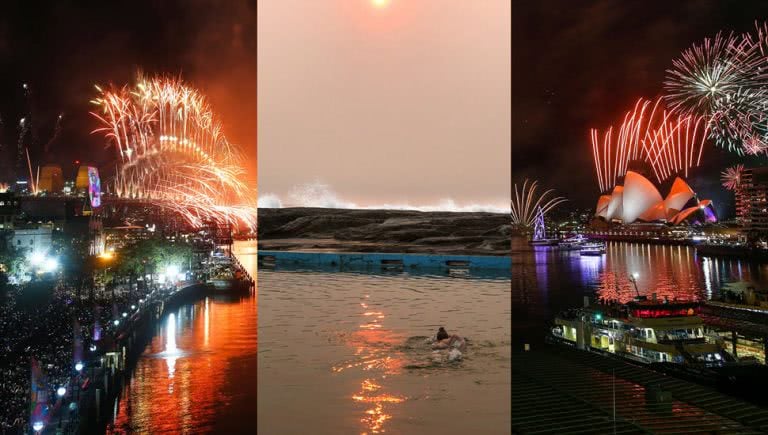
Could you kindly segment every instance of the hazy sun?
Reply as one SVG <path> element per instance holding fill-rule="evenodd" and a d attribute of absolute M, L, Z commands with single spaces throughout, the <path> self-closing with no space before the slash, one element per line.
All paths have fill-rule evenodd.
<path fill-rule="evenodd" d="M 371 0 L 373 5 L 376 7 L 381 8 L 387 6 L 389 2 L 389 0 Z"/>

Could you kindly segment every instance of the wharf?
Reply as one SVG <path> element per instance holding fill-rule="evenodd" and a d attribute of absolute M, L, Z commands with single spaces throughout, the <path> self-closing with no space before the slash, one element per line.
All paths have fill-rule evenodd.
<path fill-rule="evenodd" d="M 512 433 L 540 434 L 616 433 L 623 434 L 665 433 L 669 434 L 714 433 L 756 434 L 768 432 L 768 410 L 759 407 L 698 384 L 686 381 L 617 359 L 555 345 L 543 345 L 527 352 L 514 352 L 512 370 Z"/>

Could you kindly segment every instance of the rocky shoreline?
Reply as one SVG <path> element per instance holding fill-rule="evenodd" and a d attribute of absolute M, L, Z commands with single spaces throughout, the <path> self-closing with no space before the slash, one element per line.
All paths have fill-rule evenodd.
<path fill-rule="evenodd" d="M 393 210 L 368 210 L 313 208 L 292 208 L 270 209 L 259 209 L 258 222 L 258 249 L 263 250 L 325 251 L 348 252 L 399 252 L 403 253 L 508 256 L 511 252 L 511 218 L 505 214 L 474 212 L 468 213 L 446 212 L 428 212 Z"/>

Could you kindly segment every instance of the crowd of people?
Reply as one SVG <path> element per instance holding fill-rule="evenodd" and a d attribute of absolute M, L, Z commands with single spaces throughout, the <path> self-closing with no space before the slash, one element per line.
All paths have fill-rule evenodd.
<path fill-rule="evenodd" d="M 39 367 L 37 383 L 47 390 L 40 396 L 48 398 L 48 405 L 53 405 L 57 397 L 56 390 L 62 386 L 71 391 L 73 378 L 78 374 L 75 369 L 77 362 L 82 363 L 84 367 L 95 364 L 100 353 L 99 345 L 104 339 L 114 335 L 122 325 L 115 325 L 115 320 L 126 320 L 122 313 L 130 312 L 144 294 L 123 292 L 96 300 L 77 300 L 72 290 L 62 287 L 48 293 L 32 294 L 40 285 L 32 289 L 25 286 L 8 286 L 0 303 L 0 433 L 28 433 L 31 415 L 36 411 L 32 402 L 33 360 Z M 56 286 L 53 281 L 48 286 Z"/>

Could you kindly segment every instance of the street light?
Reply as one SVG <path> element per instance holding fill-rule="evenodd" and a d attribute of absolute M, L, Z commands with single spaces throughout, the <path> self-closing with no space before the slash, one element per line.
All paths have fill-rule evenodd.
<path fill-rule="evenodd" d="M 118 326 L 120 321 L 117 319 L 115 319 L 113 323 L 114 323 L 115 326 Z"/>
<path fill-rule="evenodd" d="M 57 394 L 61 400 L 65 396 L 66 392 L 66 388 L 62 386 L 57 389 Z M 59 409 L 59 418 L 58 427 L 61 428 L 63 416 L 63 409 Z"/>
<path fill-rule="evenodd" d="M 32 424 L 32 427 L 35 432 L 41 432 L 44 427 L 44 426 L 43 422 L 39 421 L 37 421 Z"/>
<path fill-rule="evenodd" d="M 124 318 L 127 317 L 127 313 L 125 312 L 123 312 L 122 315 Z"/>
<path fill-rule="evenodd" d="M 630 281 L 633 283 L 637 296 L 640 297 L 640 296 L 636 281 L 639 276 L 639 273 L 635 272 L 631 275 Z"/>
<path fill-rule="evenodd" d="M 81 362 L 77 362 L 75 365 L 75 369 L 78 373 L 82 371 L 83 367 L 83 364 Z M 94 347 L 96 346 L 91 346 Z"/>
<path fill-rule="evenodd" d="M 45 260 L 45 256 L 42 252 L 36 251 L 31 254 L 29 258 L 29 262 L 33 265 L 37 265 L 42 264 Z"/>
<path fill-rule="evenodd" d="M 55 271 L 58 267 L 59 265 L 57 260 L 53 258 L 48 258 L 45 260 L 44 267 L 44 271 L 47 272 L 51 272 Z"/>

